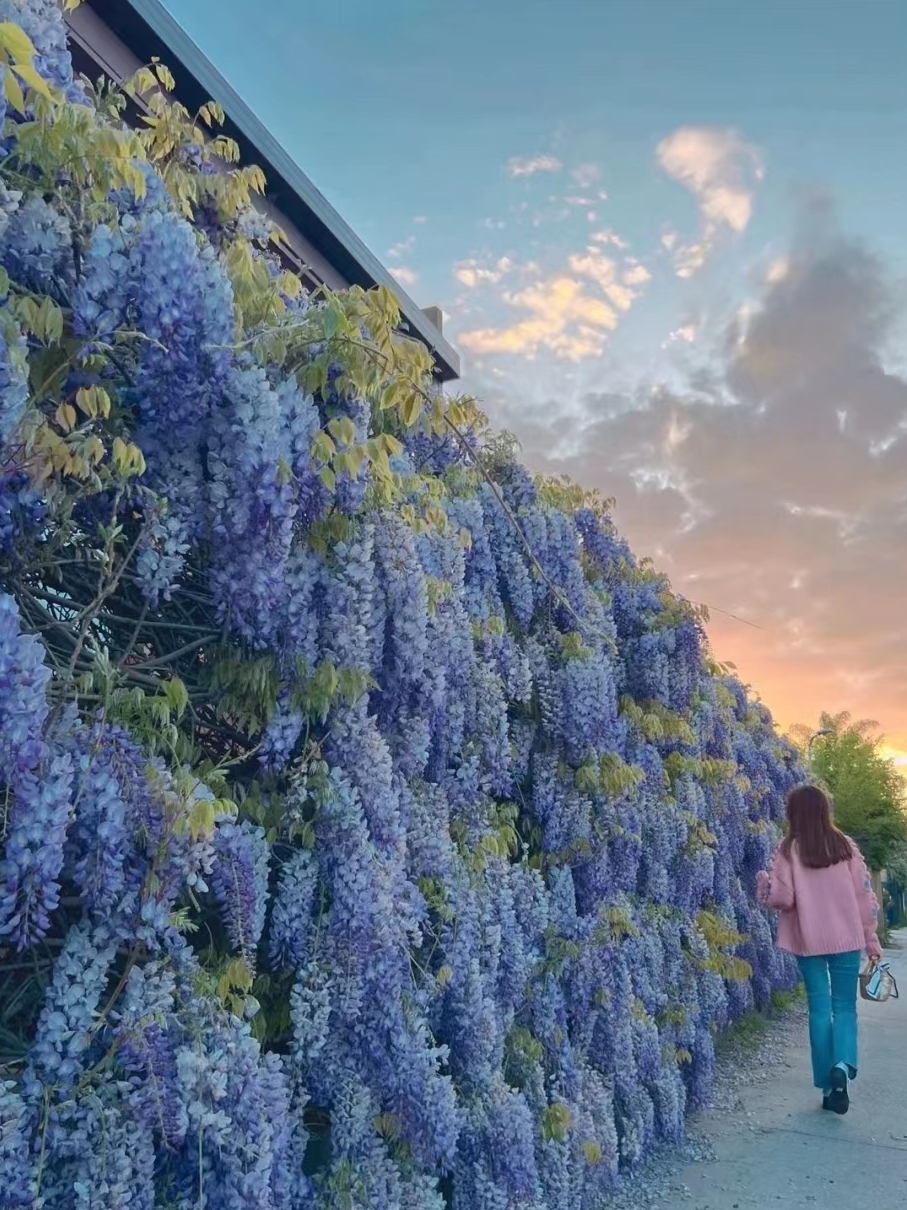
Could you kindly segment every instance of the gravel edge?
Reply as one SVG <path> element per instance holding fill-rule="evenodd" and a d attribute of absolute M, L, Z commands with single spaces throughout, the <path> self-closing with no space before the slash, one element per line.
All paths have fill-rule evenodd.
<path fill-rule="evenodd" d="M 758 1026 L 752 1018 L 749 1028 L 737 1029 L 724 1036 L 719 1042 L 711 1107 L 688 1118 L 687 1140 L 679 1146 L 658 1148 L 640 1169 L 622 1178 L 617 1188 L 598 1204 L 597 1210 L 673 1210 L 692 1194 L 679 1178 L 683 1167 L 692 1163 L 710 1163 L 716 1158 L 710 1134 L 710 1118 L 720 1116 L 725 1130 L 729 1119 L 739 1130 L 747 1129 L 742 1095 L 745 1089 L 772 1079 L 772 1071 L 782 1064 L 792 1047 L 802 1043 L 806 1017 L 806 1004 L 798 999 L 790 1008 L 759 1019 Z"/>

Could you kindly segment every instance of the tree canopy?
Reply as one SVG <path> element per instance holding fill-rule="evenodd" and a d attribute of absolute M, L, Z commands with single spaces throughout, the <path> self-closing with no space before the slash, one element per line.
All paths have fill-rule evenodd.
<path fill-rule="evenodd" d="M 859 844 L 871 868 L 881 870 L 898 853 L 907 840 L 907 816 L 904 779 L 891 758 L 885 756 L 881 749 L 883 740 L 876 723 L 870 720 L 853 720 L 847 711 L 834 715 L 823 713 L 815 731 L 803 724 L 791 729 L 791 738 L 806 751 L 811 737 L 815 735 L 810 755 L 815 776 L 828 791 L 833 804 L 835 823 Z"/>

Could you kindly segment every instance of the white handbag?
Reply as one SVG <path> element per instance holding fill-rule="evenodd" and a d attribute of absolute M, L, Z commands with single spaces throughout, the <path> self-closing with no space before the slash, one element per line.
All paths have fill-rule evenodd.
<path fill-rule="evenodd" d="M 896 980 L 891 972 L 889 963 L 870 960 L 869 966 L 860 974 L 860 993 L 863 999 L 878 1002 L 883 1002 L 891 998 L 898 999 L 899 995 Z"/>

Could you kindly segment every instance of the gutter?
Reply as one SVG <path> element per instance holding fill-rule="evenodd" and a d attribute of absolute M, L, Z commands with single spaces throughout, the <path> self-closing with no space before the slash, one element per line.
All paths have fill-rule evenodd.
<path fill-rule="evenodd" d="M 338 214 L 269 131 L 158 0 L 91 0 L 65 15 L 73 41 L 100 63 L 106 74 L 120 81 L 132 72 L 117 65 L 125 50 L 135 66 L 144 65 L 157 56 L 173 73 L 177 81 L 176 98 L 192 113 L 208 100 L 218 101 L 227 116 L 221 131 L 239 145 L 242 162 L 258 164 L 266 175 L 268 211 L 284 232 L 293 252 L 302 264 L 308 264 L 332 290 L 355 284 L 367 290 L 381 284 L 391 290 L 401 304 L 402 328 L 432 350 L 439 379 L 444 382 L 460 378 L 460 357 L 442 335 L 438 308 L 420 309 L 381 263 Z"/>

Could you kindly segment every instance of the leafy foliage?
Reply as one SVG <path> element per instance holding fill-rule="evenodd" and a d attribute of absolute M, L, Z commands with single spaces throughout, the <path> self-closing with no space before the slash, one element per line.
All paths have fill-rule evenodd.
<path fill-rule="evenodd" d="M 891 758 L 885 757 L 880 749 L 882 738 L 877 732 L 877 724 L 868 720 L 854 721 L 845 711 L 837 715 L 822 714 L 811 754 L 813 768 L 819 780 L 829 791 L 837 825 L 858 842 L 871 869 L 882 870 L 896 858 L 907 841 L 907 802 L 904 779 Z M 800 726 L 793 730 L 794 738 L 806 746 L 812 733 L 808 727 Z"/>
<path fill-rule="evenodd" d="M 191 115 L 163 98 L 171 76 L 154 62 L 124 91 L 145 98 L 150 118 L 139 135 L 123 125 L 124 94 L 73 81 L 58 10 L 43 0 L 0 0 L 0 50 L 9 109 L 2 132 L 0 238 L 0 1179 L 9 1205 L 330 1210 L 334 1208 L 587 1210 L 659 1140 L 681 1136 L 686 1109 L 708 1098 L 717 1032 L 794 981 L 754 897 L 755 875 L 776 839 L 784 792 L 801 777 L 797 756 L 735 679 L 709 663 L 699 615 L 617 537 L 604 502 L 565 482 L 537 482 L 520 466 L 512 440 L 491 435 L 474 401 L 444 397 L 432 382 L 429 353 L 399 332 L 399 308 L 387 290 L 308 297 L 277 257 L 280 239 L 253 209 L 264 183 L 219 135 L 216 104 Z"/>

